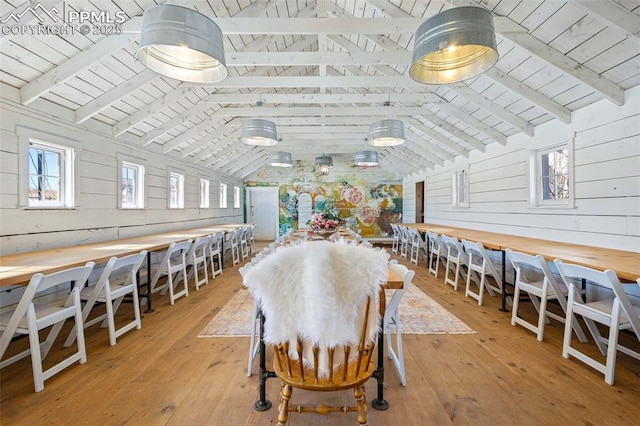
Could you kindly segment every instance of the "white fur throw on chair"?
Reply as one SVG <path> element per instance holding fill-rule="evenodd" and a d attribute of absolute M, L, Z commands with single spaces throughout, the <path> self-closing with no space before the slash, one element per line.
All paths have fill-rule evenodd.
<path fill-rule="evenodd" d="M 291 350 L 296 347 L 295 343 L 298 337 L 321 347 L 335 347 L 358 344 L 364 315 L 361 311 L 364 302 L 369 295 L 377 299 L 381 285 L 386 281 L 389 255 L 386 251 L 342 242 L 314 241 L 292 246 L 282 246 L 249 269 L 244 276 L 244 283 L 259 303 L 265 318 L 264 342 L 268 344 L 276 344 L 289 341 Z M 377 309 L 370 309 L 366 341 L 373 341 L 377 336 L 380 320 Z"/>

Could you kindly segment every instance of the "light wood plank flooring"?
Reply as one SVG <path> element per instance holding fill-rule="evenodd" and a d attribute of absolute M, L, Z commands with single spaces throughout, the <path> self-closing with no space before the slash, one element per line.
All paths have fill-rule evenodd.
<path fill-rule="evenodd" d="M 107 330 L 94 326 L 86 331 L 88 362 L 83 365 L 74 365 L 45 382 L 45 390 L 39 393 L 33 391 L 30 358 L 0 370 L 0 422 L 4 425 L 64 424 L 197 425 L 275 425 L 279 384 L 275 378 L 268 381 L 267 394 L 275 406 L 266 412 L 255 412 L 252 405 L 258 396 L 257 377 L 246 377 L 248 338 L 198 338 L 197 334 L 242 285 L 238 268 L 227 266 L 222 275 L 171 306 L 167 297 L 154 295 L 154 312 L 144 314 L 142 329 L 130 332 L 119 338 L 116 347 L 109 347 Z M 499 311 L 499 298 L 487 297 L 484 307 L 443 283 L 442 274 L 438 280 L 427 274 L 424 262 L 416 267 L 400 259 L 418 272 L 413 283 L 478 332 L 470 335 L 404 335 L 408 387 L 402 387 L 390 362 L 386 370 L 385 395 L 391 406 L 387 411 L 368 410 L 371 425 L 589 425 L 633 425 L 640 419 L 640 362 L 619 353 L 614 387 L 605 384 L 602 375 L 578 361 L 562 359 L 561 353 L 562 325 L 553 322 L 547 326 L 544 343 L 538 342 L 533 334 L 522 328 L 511 326 L 509 314 Z M 290 415 L 290 425 L 333 425 L 356 424 L 355 414 L 295 414 Z M 301 391 L 293 391 L 292 405 L 319 397 Z M 352 393 L 320 396 L 338 404 L 341 399 L 352 404 Z M 63 353 L 61 335 L 49 356 L 54 359 Z M 369 403 L 377 393 L 373 379 L 366 386 Z M 623 339 L 638 348 L 631 335 L 623 335 Z M 12 344 L 14 350 L 28 343 L 24 340 Z M 124 304 L 121 314 L 132 307 Z"/>

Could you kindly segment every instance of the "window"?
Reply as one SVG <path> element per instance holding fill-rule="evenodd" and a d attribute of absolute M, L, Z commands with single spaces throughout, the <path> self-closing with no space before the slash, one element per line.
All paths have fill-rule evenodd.
<path fill-rule="evenodd" d="M 240 188 L 236 186 L 234 186 L 234 208 L 240 208 Z"/>
<path fill-rule="evenodd" d="M 170 173 L 169 182 L 169 208 L 175 209 L 184 208 L 184 175 L 176 173 Z"/>
<path fill-rule="evenodd" d="M 531 151 L 530 160 L 531 181 L 530 202 L 531 206 L 558 206 L 573 207 L 573 195 L 571 190 L 573 173 L 572 172 L 572 163 L 571 154 L 572 150 L 569 144 L 562 145 Z"/>
<path fill-rule="evenodd" d="M 210 188 L 210 184 L 209 180 L 205 179 L 200 179 L 200 208 L 209 208 L 210 204 L 210 194 L 209 196 Z"/>
<path fill-rule="evenodd" d="M 469 183 L 468 172 L 465 168 L 465 170 L 456 171 L 453 176 L 453 203 L 452 203 L 454 207 L 469 207 Z"/>
<path fill-rule="evenodd" d="M 120 195 L 120 208 L 125 209 L 140 209 L 144 208 L 144 166 L 124 161 L 122 161 L 120 168 Z"/>
<path fill-rule="evenodd" d="M 221 182 L 220 186 L 219 207 L 222 208 L 227 208 L 227 185 Z"/>
<path fill-rule="evenodd" d="M 28 205 L 36 207 L 74 207 L 74 175 L 73 171 L 74 149 L 67 147 L 34 140 L 30 140 L 28 148 Z"/>

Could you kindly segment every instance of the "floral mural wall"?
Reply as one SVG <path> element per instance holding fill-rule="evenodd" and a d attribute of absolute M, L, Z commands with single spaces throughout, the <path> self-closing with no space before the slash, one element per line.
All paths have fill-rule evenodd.
<path fill-rule="evenodd" d="M 389 223 L 400 222 L 402 209 L 402 185 L 342 181 L 340 182 L 282 184 L 279 187 L 279 213 L 280 233 L 282 234 L 290 228 L 304 227 L 308 223 L 299 223 L 299 200 L 301 196 L 305 199 L 311 198 L 312 213 L 324 213 L 330 217 L 335 217 L 345 226 L 360 230 L 361 235 L 366 238 L 388 237 L 393 234 Z"/>

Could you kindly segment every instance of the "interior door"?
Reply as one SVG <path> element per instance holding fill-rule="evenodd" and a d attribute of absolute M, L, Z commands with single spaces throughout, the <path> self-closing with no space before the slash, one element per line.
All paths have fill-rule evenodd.
<path fill-rule="evenodd" d="M 278 187 L 258 187 L 256 188 L 247 188 L 248 221 L 250 223 L 255 223 L 254 236 L 255 240 L 268 241 L 272 241 L 276 239 L 278 234 Z"/>
<path fill-rule="evenodd" d="M 415 217 L 416 223 L 424 223 L 424 181 L 416 182 L 415 193 L 415 198 L 416 202 L 415 204 L 416 208 Z"/>

